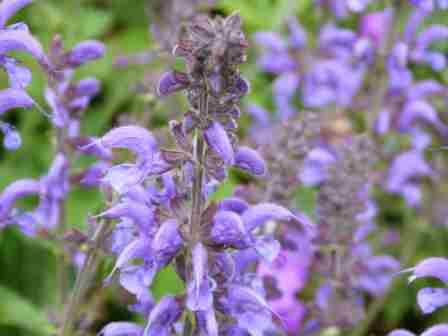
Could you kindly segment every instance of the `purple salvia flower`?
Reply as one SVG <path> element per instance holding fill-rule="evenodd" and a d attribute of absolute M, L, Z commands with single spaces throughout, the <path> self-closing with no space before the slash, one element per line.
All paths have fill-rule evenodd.
<path fill-rule="evenodd" d="M 123 335 L 130 336 L 142 336 L 144 328 L 134 323 L 128 322 L 112 322 L 107 325 L 99 332 L 98 336 L 125 336 Z"/>
<path fill-rule="evenodd" d="M 24 91 L 20 89 L 13 88 L 5 89 L 0 92 L 0 115 L 11 109 L 20 108 L 29 108 L 33 106 L 34 102 L 30 96 Z"/>
<path fill-rule="evenodd" d="M 193 247 L 192 252 L 193 276 L 191 281 L 188 285 L 187 303 L 186 303 L 188 308 L 193 311 L 207 311 L 212 308 L 213 300 L 213 286 L 207 274 L 207 249 L 200 243 L 198 243 Z"/>
<path fill-rule="evenodd" d="M 186 89 L 190 85 L 190 81 L 187 74 L 176 71 L 170 71 L 163 74 L 158 83 L 157 88 L 157 94 L 160 96 L 166 96 L 178 91 Z"/>
<path fill-rule="evenodd" d="M 429 314 L 441 307 L 448 305 L 448 288 L 424 288 L 418 291 L 417 297 L 417 301 L 419 306 L 424 314 Z"/>
<path fill-rule="evenodd" d="M 5 219 L 9 216 L 14 204 L 18 199 L 31 195 L 38 194 L 41 188 L 40 182 L 35 180 L 29 179 L 22 179 L 14 182 L 4 189 L 0 195 L 0 222 L 4 222 Z"/>
<path fill-rule="evenodd" d="M 84 64 L 103 57 L 106 51 L 104 44 L 98 41 L 90 40 L 84 41 L 79 43 L 65 55 L 66 61 L 66 65 L 70 67 L 78 67 Z"/>
<path fill-rule="evenodd" d="M 237 150 L 235 154 L 235 166 L 247 171 L 251 174 L 257 176 L 261 176 L 265 175 L 267 169 L 265 163 L 263 159 L 258 152 L 248 147 L 241 146 Z"/>
<path fill-rule="evenodd" d="M 49 62 L 40 43 L 31 35 L 28 31 L 19 29 L 8 29 L 4 30 L 0 30 L 0 55 L 4 55 L 12 51 L 23 51 L 29 53 L 45 67 L 49 69 Z"/>
<path fill-rule="evenodd" d="M 422 277 L 433 277 L 438 279 L 442 281 L 446 284 L 448 284 L 448 259 L 439 257 L 433 257 L 424 260 L 408 271 L 412 271 L 412 276 L 409 278 L 410 282 Z"/>
<path fill-rule="evenodd" d="M 216 213 L 213 219 L 212 227 L 209 234 L 211 243 L 224 246 L 228 246 L 240 249 L 248 248 L 251 244 L 249 237 L 243 222 L 240 216 L 234 212 L 230 211 L 222 210 Z"/>
<path fill-rule="evenodd" d="M 182 238 L 179 233 L 178 229 L 178 225 L 177 220 L 171 219 L 165 221 L 161 226 L 157 232 L 154 238 L 151 246 L 154 252 L 154 256 L 157 262 L 157 266 L 163 267 L 169 263 L 177 254 L 182 248 L 184 243 Z"/>
<path fill-rule="evenodd" d="M 4 28 L 8 20 L 18 11 L 32 2 L 32 0 L 3 0 L 0 5 L 0 29 Z"/>
<path fill-rule="evenodd" d="M 256 228 L 271 220 L 288 221 L 292 221 L 299 222 L 299 219 L 290 211 L 285 208 L 275 204 L 271 203 L 262 203 L 251 207 L 242 214 L 242 219 L 248 231 L 251 231 Z"/>
<path fill-rule="evenodd" d="M 220 123 L 213 121 L 209 125 L 204 132 L 204 136 L 208 144 L 213 151 L 223 160 L 225 164 L 230 165 L 234 164 L 234 151 L 232 145 L 228 136 L 225 130 Z"/>
<path fill-rule="evenodd" d="M 164 296 L 154 308 L 151 312 L 148 319 L 148 323 L 145 329 L 144 334 L 146 336 L 168 336 L 172 335 L 172 327 L 173 323 L 177 321 L 181 317 L 182 309 L 181 304 L 178 299 L 172 296 Z"/>

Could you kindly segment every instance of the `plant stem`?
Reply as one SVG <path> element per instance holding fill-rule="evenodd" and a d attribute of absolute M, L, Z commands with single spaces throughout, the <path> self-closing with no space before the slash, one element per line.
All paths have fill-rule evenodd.
<path fill-rule="evenodd" d="M 78 273 L 75 284 L 72 296 L 65 311 L 63 323 L 58 336 L 66 336 L 70 335 L 73 322 L 76 320 L 78 307 L 82 301 L 83 297 L 93 275 L 95 274 L 96 268 L 100 254 L 100 246 L 106 235 L 108 226 L 106 222 L 102 221 L 99 225 L 92 238 L 92 243 L 94 245 L 90 247 L 85 261 L 81 269 Z"/>
<path fill-rule="evenodd" d="M 190 220 L 190 230 L 192 242 L 196 242 L 199 240 L 201 215 L 203 206 L 202 201 L 202 191 L 204 175 L 205 148 L 205 143 L 202 130 L 198 129 L 196 132 L 193 153 L 195 164 L 193 181 L 192 200 L 192 204 Z M 204 88 L 200 98 L 199 109 L 199 120 L 206 120 L 208 113 L 208 91 L 205 76 L 203 80 L 204 84 Z"/>

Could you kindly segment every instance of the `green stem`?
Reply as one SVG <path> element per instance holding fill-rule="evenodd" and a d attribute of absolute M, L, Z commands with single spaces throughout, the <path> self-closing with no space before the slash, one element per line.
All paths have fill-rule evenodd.
<path fill-rule="evenodd" d="M 82 301 L 82 300 L 91 280 L 95 273 L 100 254 L 100 246 L 106 235 L 108 226 L 106 222 L 101 222 L 98 227 L 92 238 L 92 242 L 93 246 L 89 248 L 86 259 L 82 267 L 77 276 L 73 292 L 71 298 L 65 311 L 63 324 L 58 335 L 61 336 L 68 336 L 71 332 L 73 322 L 76 320 L 78 308 Z"/>

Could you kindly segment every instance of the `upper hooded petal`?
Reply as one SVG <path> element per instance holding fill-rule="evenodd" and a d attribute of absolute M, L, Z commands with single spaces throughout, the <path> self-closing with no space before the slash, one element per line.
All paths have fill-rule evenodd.
<path fill-rule="evenodd" d="M 215 121 L 212 121 L 205 131 L 204 134 L 206 140 L 209 146 L 226 164 L 230 165 L 234 163 L 234 151 L 231 143 L 226 131 L 221 124 Z"/>
<path fill-rule="evenodd" d="M 38 194 L 40 191 L 41 186 L 39 182 L 35 180 L 29 179 L 22 179 L 24 180 L 19 180 L 12 183 L 7 187 L 3 191 L 0 195 L 0 220 L 5 219 L 9 214 L 15 202 L 19 199 L 29 195 Z"/>
<path fill-rule="evenodd" d="M 32 36 L 28 31 L 24 30 L 7 29 L 5 30 L 0 30 L 0 55 L 4 55 L 12 51 L 22 51 L 26 52 L 30 54 L 40 62 L 43 66 L 49 67 L 49 62 L 39 41 Z"/>
<path fill-rule="evenodd" d="M 129 322 L 113 322 L 108 324 L 99 332 L 98 336 L 143 336 L 143 327 L 137 324 Z"/>
<path fill-rule="evenodd" d="M 34 102 L 28 94 L 24 91 L 20 89 L 8 88 L 0 91 L 0 115 L 11 109 L 18 108 L 29 108 L 33 106 Z"/>
<path fill-rule="evenodd" d="M 261 176 L 265 175 L 267 169 L 265 162 L 259 153 L 255 150 L 244 146 L 240 146 L 237 150 L 235 154 L 235 166 L 247 171 L 252 174 L 257 176 Z"/>
<path fill-rule="evenodd" d="M 122 148 L 130 150 L 138 155 L 142 155 L 144 156 L 152 153 L 157 150 L 157 143 L 153 135 L 149 131 L 142 127 L 138 126 L 124 126 L 115 128 L 106 133 L 100 140 L 101 144 L 108 148 Z"/>
<path fill-rule="evenodd" d="M 271 203 L 262 203 L 251 207 L 242 214 L 242 219 L 246 227 L 249 232 L 265 223 L 270 220 L 293 221 L 299 222 L 299 218 L 296 217 L 292 212 L 285 208 L 281 206 Z"/>
<path fill-rule="evenodd" d="M 422 332 L 421 336 L 443 336 L 448 335 L 448 324 L 439 324 L 428 329 L 423 333 Z"/>
<path fill-rule="evenodd" d="M 76 67 L 88 62 L 101 58 L 105 54 L 106 50 L 105 45 L 98 41 L 92 40 L 88 40 L 79 43 L 72 49 L 68 52 L 66 56 L 67 60 L 67 64 L 70 66 Z"/>
<path fill-rule="evenodd" d="M 0 29 L 4 28 L 6 24 L 10 17 L 12 17 L 18 11 L 32 2 L 32 0 L 3 0 L 0 4 Z"/>
<path fill-rule="evenodd" d="M 182 307 L 178 299 L 172 296 L 164 296 L 154 308 L 151 312 L 148 319 L 148 323 L 145 329 L 144 334 L 146 336 L 170 336 L 172 335 L 171 331 L 174 323 L 179 319 L 182 313 Z"/>
<path fill-rule="evenodd" d="M 413 271 L 413 275 L 408 279 L 411 281 L 423 277 L 433 277 L 437 278 L 442 281 L 446 284 L 448 284 L 448 259 L 440 257 L 432 257 L 422 261 L 415 266 L 415 267 L 410 270 Z"/>

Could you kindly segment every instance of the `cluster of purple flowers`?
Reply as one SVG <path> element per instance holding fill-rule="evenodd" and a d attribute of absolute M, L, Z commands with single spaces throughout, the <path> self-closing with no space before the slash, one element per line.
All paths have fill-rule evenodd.
<path fill-rule="evenodd" d="M 22 179 L 14 182 L 4 189 L 0 196 L 0 227 L 16 223 L 22 231 L 28 235 L 47 234 L 59 226 L 64 220 L 64 203 L 70 190 L 71 159 L 75 157 L 80 135 L 80 118 L 92 99 L 99 91 L 99 82 L 94 78 L 86 78 L 79 81 L 73 81 L 73 76 L 76 69 L 86 63 L 102 57 L 106 48 L 98 41 L 85 41 L 78 44 L 69 50 L 64 50 L 61 38 L 57 35 L 52 42 L 48 54 L 44 51 L 39 42 L 33 37 L 24 23 L 19 23 L 5 28 L 1 31 L 2 64 L 9 77 L 11 87 L 2 91 L 0 95 L 1 99 L 2 113 L 12 108 L 38 106 L 25 90 L 31 80 L 31 72 L 16 60 L 6 55 L 9 51 L 18 50 L 28 52 L 38 60 L 48 78 L 48 86 L 45 90 L 45 98 L 50 108 L 50 113 L 43 111 L 55 128 L 56 136 L 56 147 L 53 161 L 47 174 L 38 179 Z M 3 23 L 18 10 L 32 1 L 6 0 L 1 3 L 0 8 L 1 17 Z M 21 142 L 19 135 L 12 126 L 2 121 L 1 127 L 5 134 L 4 144 L 7 149 L 17 149 Z M 33 211 L 25 211 L 14 207 L 16 200 L 35 194 L 39 197 L 39 205 Z"/>
<path fill-rule="evenodd" d="M 307 238 L 313 247 L 311 253 L 302 250 L 303 256 L 308 255 L 311 261 L 305 260 L 300 265 L 293 262 L 281 264 L 287 275 L 294 266 L 296 277 L 306 277 L 313 270 L 331 280 L 323 284 L 316 293 L 314 306 L 307 312 L 311 319 L 305 326 L 304 332 L 316 332 L 327 326 L 351 327 L 364 317 L 363 293 L 379 297 L 387 290 L 393 274 L 400 267 L 398 261 L 390 256 L 375 256 L 366 237 L 375 227 L 373 220 L 376 214 L 376 205 L 367 193 L 373 185 L 387 192 L 401 195 L 409 207 L 423 207 L 423 177 L 434 178 L 437 174 L 425 158 L 425 152 L 437 136 L 445 138 L 447 127 L 440 117 L 437 108 L 448 93 L 446 87 L 436 80 L 415 79 L 410 67 L 421 66 L 438 73 L 447 67 L 445 55 L 432 48 L 433 44 L 446 38 L 448 27 L 440 25 L 423 26 L 424 19 L 432 13 L 421 1 L 415 9 L 405 4 L 375 12 L 364 12 L 368 9 L 369 1 L 319 1 L 319 5 L 331 10 L 335 19 L 345 18 L 351 13 L 357 13 L 359 25 L 357 31 L 339 27 L 332 21 L 322 25 L 315 40 L 293 17 L 287 20 L 289 34 L 287 38 L 276 32 L 258 32 L 253 39 L 263 48 L 257 64 L 263 71 L 276 76 L 273 85 L 273 98 L 276 109 L 274 117 L 258 105 L 247 106 L 254 122 L 251 131 L 251 139 L 267 151 L 269 174 L 267 199 L 278 200 L 291 206 L 296 200 L 295 191 L 298 186 L 319 186 L 317 205 L 317 233 Z M 355 134 L 351 116 L 360 110 L 365 112 L 365 129 L 371 134 L 370 149 L 360 146 L 362 142 Z M 405 151 L 392 151 L 383 144 L 391 136 L 410 138 L 410 148 Z M 383 171 L 366 169 L 373 157 L 372 148 L 389 164 Z M 290 326 L 291 333 L 297 332 L 304 314 L 303 309 L 297 309 L 296 319 Z M 282 272 L 274 268 L 266 281 L 282 283 Z M 287 227 L 278 230 L 277 234 L 286 237 L 294 236 L 294 229 Z M 302 287 L 290 284 L 296 304 L 300 305 L 297 296 Z M 295 103 L 297 95 L 303 107 L 314 112 L 300 112 Z M 308 122 L 312 114 L 318 115 L 318 127 Z M 259 189 L 251 186 L 245 190 L 246 194 L 259 194 Z M 400 23 L 409 12 L 404 31 L 400 31 Z M 280 289 L 273 298 L 273 305 L 282 297 Z M 290 305 L 286 300 L 284 306 L 276 306 L 280 312 Z M 290 289 L 283 288 L 285 298 L 289 297 Z M 261 273 L 266 275 L 266 266 L 261 266 Z M 316 279 L 310 277 L 309 282 L 315 285 Z M 334 281 L 334 274 L 339 274 L 339 281 Z M 324 256 L 325 247 L 332 252 Z M 340 247 L 345 251 L 338 256 Z M 304 136 L 304 128 L 310 133 Z"/>
<path fill-rule="evenodd" d="M 235 166 L 257 176 L 263 176 L 266 170 L 265 163 L 256 151 L 244 146 L 238 146 L 235 132 L 240 114 L 238 103 L 249 90 L 249 84 L 239 73 L 238 66 L 246 60 L 245 51 L 247 45 L 238 13 L 225 19 L 198 17 L 188 26 L 187 33 L 174 47 L 173 54 L 185 60 L 187 72 L 167 71 L 160 79 L 157 90 L 160 97 L 185 90 L 191 109 L 186 112 L 182 121 L 171 121 L 169 126 L 178 149 L 173 150 L 161 149 L 150 132 L 138 126 L 126 126 L 113 129 L 91 145 L 107 149 L 126 148 L 136 155 L 135 162 L 116 165 L 109 168 L 101 183 L 113 187 L 114 200 L 111 207 L 99 216 L 111 220 L 119 220 L 111 236 L 111 250 L 118 257 L 110 278 L 119 273 L 119 284 L 135 297 L 137 302 L 131 308 L 147 317 L 146 328 L 127 322 L 114 322 L 104 327 L 100 335 L 168 335 L 191 332 L 203 335 L 260 335 L 278 329 L 272 318 L 272 310 L 266 302 L 264 286 L 252 267 L 259 258 L 274 260 L 281 249 L 279 244 L 270 234 L 256 234 L 261 226 L 269 220 L 300 223 L 300 219 L 284 207 L 270 203 L 250 204 L 238 197 L 230 197 L 215 204 L 209 197 L 216 187 L 227 175 L 228 167 Z M 155 303 L 148 288 L 157 272 L 171 264 L 186 285 L 186 292 L 177 296 L 167 295 Z"/>

